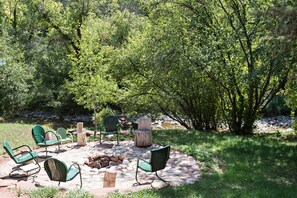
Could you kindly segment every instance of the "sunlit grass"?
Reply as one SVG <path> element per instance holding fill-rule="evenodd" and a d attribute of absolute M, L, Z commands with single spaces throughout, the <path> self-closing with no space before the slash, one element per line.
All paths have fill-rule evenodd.
<path fill-rule="evenodd" d="M 28 144 L 30 146 L 34 146 L 35 144 L 31 134 L 32 125 L 27 124 L 9 123 L 0 123 L 0 139 L 1 145 L 4 140 L 7 140 L 13 148 L 24 144 Z M 5 154 L 5 152 L 2 146 L 0 148 L 0 152 L 1 154 Z"/>

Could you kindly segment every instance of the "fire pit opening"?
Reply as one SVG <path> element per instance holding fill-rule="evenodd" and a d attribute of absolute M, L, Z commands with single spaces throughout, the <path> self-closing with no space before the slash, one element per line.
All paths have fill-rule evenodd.
<path fill-rule="evenodd" d="M 111 155 L 113 156 L 103 155 L 97 155 L 95 156 L 89 156 L 88 158 L 88 162 L 84 163 L 88 166 L 92 168 L 98 168 L 98 169 L 111 166 L 115 166 L 121 164 L 123 162 L 124 158 L 123 156 L 117 156 Z"/>

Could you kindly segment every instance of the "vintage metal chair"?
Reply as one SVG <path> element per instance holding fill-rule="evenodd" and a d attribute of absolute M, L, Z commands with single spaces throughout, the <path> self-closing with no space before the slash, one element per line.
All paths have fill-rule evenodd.
<path fill-rule="evenodd" d="M 135 177 L 138 184 L 142 184 L 138 181 L 137 175 L 138 171 L 138 168 L 146 172 L 155 172 L 155 174 L 158 178 L 164 182 L 167 182 L 160 177 L 158 176 L 157 171 L 161 170 L 165 168 L 170 154 L 170 147 L 169 145 L 165 146 L 166 147 L 151 150 L 151 154 L 149 162 L 145 160 L 140 158 L 137 160 L 137 164 L 136 173 Z"/>
<path fill-rule="evenodd" d="M 103 135 L 107 135 L 116 134 L 117 140 L 117 144 L 119 144 L 119 139 L 118 137 L 120 125 L 118 118 L 115 116 L 108 116 L 104 119 L 103 123 L 103 127 L 101 127 L 99 137 L 100 144 L 102 144 L 102 137 Z M 104 130 L 101 129 L 104 128 Z"/>
<path fill-rule="evenodd" d="M 34 175 L 32 174 L 37 174 L 41 169 L 41 168 L 38 162 L 38 153 L 30 148 L 28 145 L 23 145 L 13 148 L 12 149 L 8 142 L 9 141 L 4 140 L 3 143 L 3 147 L 12 160 L 17 164 L 21 165 L 25 165 L 25 163 L 30 161 L 33 160 L 34 160 L 36 165 L 38 165 L 38 170 L 33 173 L 29 175 L 27 172 L 27 176 Z M 17 170 L 19 169 L 17 168 L 13 168 L 13 169 L 9 174 L 9 176 L 13 177 L 12 173 Z M 21 150 L 22 148 L 26 148 L 26 150 Z M 18 153 L 16 153 L 13 151 L 18 151 Z M 31 170 L 35 170 L 37 168 L 34 168 Z"/>
<path fill-rule="evenodd" d="M 39 125 L 35 125 L 32 129 L 32 136 L 36 144 L 41 147 L 45 147 L 46 157 L 47 159 L 47 154 L 48 152 L 47 147 L 50 146 L 54 145 L 58 145 L 58 149 L 60 150 L 60 143 L 58 139 L 59 139 L 57 135 L 57 134 L 52 131 L 47 131 L 46 133 L 43 127 Z M 52 134 L 57 139 L 46 140 L 46 135 L 48 134 Z"/>
<path fill-rule="evenodd" d="M 57 129 L 56 132 L 57 135 L 59 139 L 58 140 L 60 143 L 61 146 L 63 143 L 71 142 L 73 145 L 73 138 L 72 134 L 68 133 L 67 132 L 65 128 L 61 127 Z"/>
<path fill-rule="evenodd" d="M 68 168 L 67 165 L 65 163 L 57 159 L 53 158 L 49 158 L 45 160 L 44 165 L 45 170 L 50 179 L 50 180 L 59 182 L 58 185 L 60 185 L 60 182 L 65 182 L 73 180 L 79 173 L 80 176 L 80 188 L 82 188 L 82 182 L 81 169 L 79 165 L 80 164 L 75 163 L 71 164 Z M 77 167 L 77 168 L 75 167 L 76 165 Z"/>

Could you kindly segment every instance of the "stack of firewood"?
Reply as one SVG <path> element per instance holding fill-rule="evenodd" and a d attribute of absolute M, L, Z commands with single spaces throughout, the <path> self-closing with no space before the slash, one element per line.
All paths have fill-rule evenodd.
<path fill-rule="evenodd" d="M 110 166 L 111 164 L 116 165 L 123 163 L 124 157 L 120 156 L 116 156 L 112 155 L 113 156 L 101 155 L 97 155 L 95 156 L 89 156 L 88 158 L 88 162 L 85 162 L 85 164 L 92 168 L 96 168 L 100 169 L 101 168 Z"/>

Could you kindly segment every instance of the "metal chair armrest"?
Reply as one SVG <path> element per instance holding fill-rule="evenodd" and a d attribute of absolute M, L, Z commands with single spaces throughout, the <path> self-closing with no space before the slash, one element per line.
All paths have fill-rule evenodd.
<path fill-rule="evenodd" d="M 23 155 L 25 153 L 21 152 L 19 153 L 18 153 L 12 156 L 12 157 L 16 157 L 20 155 Z M 26 152 L 30 154 L 32 159 L 35 158 L 32 153 L 32 150 L 28 151 L 30 152 Z"/>
<path fill-rule="evenodd" d="M 140 158 L 138 158 L 137 161 L 137 166 L 139 163 L 139 161 L 143 161 L 149 164 L 150 164 L 147 160 Z"/>
<path fill-rule="evenodd" d="M 81 170 L 80 165 L 76 162 L 74 162 L 69 166 L 68 171 L 69 173 L 69 170 L 73 167 L 74 167 L 78 169 L 80 173 Z M 76 166 L 77 166 L 78 167 L 76 167 Z"/>
<path fill-rule="evenodd" d="M 29 151 L 33 151 L 32 150 L 28 145 L 22 145 L 20 146 L 19 146 L 15 148 L 12 149 L 14 150 L 18 150 L 20 148 L 25 147 L 29 149 Z"/>
<path fill-rule="evenodd" d="M 13 150 L 17 150 L 24 147 L 28 148 L 29 152 L 32 152 L 32 149 L 27 145 L 23 145 L 13 148 Z M 22 150 L 21 152 L 20 152 L 16 154 L 12 156 L 15 157 L 23 154 Z M 32 157 L 33 157 L 33 156 L 32 155 Z"/>
<path fill-rule="evenodd" d="M 71 133 L 67 133 L 67 135 L 71 137 L 73 143 L 73 135 Z"/>
<path fill-rule="evenodd" d="M 61 135 L 57 134 L 56 134 L 58 138 L 58 140 L 61 140 L 62 139 Z"/>

